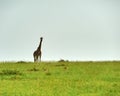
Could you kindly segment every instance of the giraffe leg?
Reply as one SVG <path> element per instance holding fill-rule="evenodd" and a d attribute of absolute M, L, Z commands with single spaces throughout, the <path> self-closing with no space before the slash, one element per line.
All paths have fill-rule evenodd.
<path fill-rule="evenodd" d="M 37 56 L 34 56 L 34 62 L 37 62 L 38 58 Z"/>
<path fill-rule="evenodd" d="M 39 57 L 39 61 L 41 62 L 41 54 Z"/>
<path fill-rule="evenodd" d="M 34 63 L 35 61 L 35 55 L 34 57 Z"/>
<path fill-rule="evenodd" d="M 36 58 L 34 58 L 34 62 L 36 62 Z"/>
<path fill-rule="evenodd" d="M 39 58 L 39 62 L 41 62 L 42 51 L 41 53 L 40 51 Z"/>
<path fill-rule="evenodd" d="M 41 60 L 41 57 L 39 55 L 38 57 L 38 62 L 42 61 Z"/>
<path fill-rule="evenodd" d="M 36 62 L 38 62 L 38 56 L 36 56 Z"/>

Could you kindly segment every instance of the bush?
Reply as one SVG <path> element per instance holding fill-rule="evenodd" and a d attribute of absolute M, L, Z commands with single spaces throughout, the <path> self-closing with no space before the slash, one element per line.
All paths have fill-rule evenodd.
<path fill-rule="evenodd" d="M 16 63 L 26 63 L 28 62 L 23 61 L 19 61 Z"/>
<path fill-rule="evenodd" d="M 58 62 L 69 62 L 69 60 L 60 59 Z"/>
<path fill-rule="evenodd" d="M 47 75 L 51 75 L 52 74 L 48 71 L 44 73 Z"/>
<path fill-rule="evenodd" d="M 0 74 L 3 75 L 22 75 L 22 73 L 17 70 L 10 70 L 6 69 L 8 70 L 2 70 L 2 72 Z"/>
<path fill-rule="evenodd" d="M 39 69 L 38 69 L 34 67 L 34 68 L 27 70 L 30 71 L 39 71 Z"/>

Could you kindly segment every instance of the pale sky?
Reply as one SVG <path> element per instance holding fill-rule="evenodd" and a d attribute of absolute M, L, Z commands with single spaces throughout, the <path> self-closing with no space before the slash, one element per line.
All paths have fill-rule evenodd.
<path fill-rule="evenodd" d="M 42 60 L 58 60 L 62 59 L 69 60 L 120 60 L 120 0 L 0 0 L 0 61 L 13 61 L 24 60 L 33 61 L 33 53 L 39 45 L 39 39 L 42 35 L 43 38 L 42 53 Z"/>

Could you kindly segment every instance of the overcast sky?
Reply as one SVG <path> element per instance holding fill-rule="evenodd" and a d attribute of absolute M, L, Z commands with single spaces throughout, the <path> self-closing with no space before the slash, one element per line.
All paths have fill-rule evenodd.
<path fill-rule="evenodd" d="M 42 60 L 57 60 L 61 59 L 74 60 L 120 60 L 120 0 L 0 0 L 0 61 L 8 61 L 15 60 L 13 61 L 22 60 L 26 60 L 33 61 L 33 54 L 34 50 L 38 47 L 40 37 L 43 36 L 42 54 Z"/>

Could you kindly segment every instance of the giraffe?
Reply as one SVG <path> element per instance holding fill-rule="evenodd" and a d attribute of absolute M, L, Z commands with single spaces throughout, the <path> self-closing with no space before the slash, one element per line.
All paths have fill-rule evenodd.
<path fill-rule="evenodd" d="M 33 55 L 34 59 L 34 62 L 38 62 L 39 58 L 41 62 L 41 54 L 42 56 L 41 48 L 43 37 L 40 37 L 40 42 L 38 48 L 34 51 Z"/>

